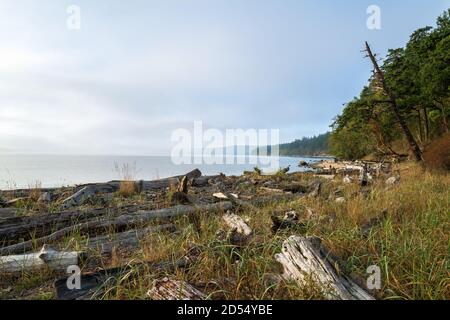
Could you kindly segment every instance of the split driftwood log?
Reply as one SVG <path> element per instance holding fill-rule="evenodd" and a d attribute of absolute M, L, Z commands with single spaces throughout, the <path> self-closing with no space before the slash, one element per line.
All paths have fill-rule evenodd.
<path fill-rule="evenodd" d="M 362 288 L 360 287 L 349 278 L 339 273 L 334 266 L 334 262 L 331 259 L 326 249 L 322 246 L 320 238 L 292 236 L 283 242 L 282 253 L 275 255 L 275 259 L 284 266 L 283 278 L 287 280 L 293 280 L 304 286 L 312 283 L 320 289 L 325 298 L 332 300 L 373 300 L 374 298 Z"/>
<path fill-rule="evenodd" d="M 117 190 L 112 186 L 101 184 L 98 185 L 90 185 L 83 188 L 78 191 L 74 194 L 62 201 L 61 208 L 64 210 L 68 209 L 72 207 L 79 206 L 85 204 L 88 200 L 92 198 L 96 195 L 100 193 L 111 193 Z"/>
<path fill-rule="evenodd" d="M 0 255 L 16 253 L 22 253 L 32 249 L 36 245 L 38 246 L 59 240 L 65 236 L 74 232 L 88 233 L 93 231 L 104 230 L 109 228 L 120 229 L 147 223 L 153 220 L 162 219 L 167 219 L 190 214 L 198 211 L 213 212 L 230 210 L 234 205 L 230 202 L 222 202 L 218 203 L 199 206 L 188 206 L 184 205 L 163 209 L 147 211 L 143 210 L 132 213 L 126 214 L 110 219 L 98 219 L 71 226 L 61 229 L 49 235 L 43 237 L 4 247 L 0 249 Z"/>
<path fill-rule="evenodd" d="M 46 245 L 44 245 L 40 251 L 36 253 L 17 255 L 4 256 L 0 257 L 0 273 L 13 273 L 25 271 L 33 271 L 46 267 L 56 271 L 66 270 L 68 266 L 77 265 L 82 254 L 81 252 L 60 252 Z"/>
<path fill-rule="evenodd" d="M 244 245 L 248 243 L 252 236 L 253 231 L 243 219 L 239 216 L 231 213 L 227 213 L 222 217 L 225 223 L 229 229 L 228 234 L 228 238 L 232 244 L 240 246 Z"/>
<path fill-rule="evenodd" d="M 188 283 L 183 281 L 173 280 L 166 277 L 162 279 L 155 280 L 153 284 L 153 288 L 148 291 L 147 294 L 148 297 L 153 300 L 206 300 L 206 295 Z"/>

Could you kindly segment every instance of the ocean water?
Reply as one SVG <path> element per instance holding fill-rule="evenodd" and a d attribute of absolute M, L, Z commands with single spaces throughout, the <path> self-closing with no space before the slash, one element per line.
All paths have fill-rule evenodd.
<path fill-rule="evenodd" d="M 0 189 L 30 188 L 37 184 L 43 187 L 57 187 L 95 182 L 104 182 L 112 180 L 122 179 L 122 171 L 116 168 L 127 164 L 135 180 L 151 180 L 184 174 L 196 168 L 200 169 L 204 175 L 212 175 L 222 173 L 229 175 L 240 175 L 246 170 L 252 170 L 255 165 L 250 162 L 248 156 L 244 164 L 236 164 L 237 159 L 233 165 L 219 164 L 208 165 L 204 164 L 189 164 L 177 165 L 173 163 L 170 157 L 158 156 L 107 156 L 25 155 L 0 155 Z M 321 159 L 315 158 L 279 157 L 279 167 L 286 167 L 291 164 L 291 172 L 306 170 L 298 166 L 299 161 L 315 162 Z M 260 166 L 265 172 L 269 171 Z"/>

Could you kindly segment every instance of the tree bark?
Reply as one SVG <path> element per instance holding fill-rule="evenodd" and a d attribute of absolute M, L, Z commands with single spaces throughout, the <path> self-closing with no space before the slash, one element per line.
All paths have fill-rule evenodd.
<path fill-rule="evenodd" d="M 275 259 L 284 266 L 283 278 L 287 280 L 293 280 L 299 283 L 299 285 L 304 286 L 313 283 L 320 289 L 325 298 L 331 300 L 374 300 L 374 298 L 350 279 L 345 276 L 340 274 L 336 269 L 332 260 L 330 259 L 326 249 L 322 247 L 320 239 L 312 237 L 304 237 L 292 236 L 283 242 L 282 253 L 275 255 Z"/>
<path fill-rule="evenodd" d="M 155 280 L 153 284 L 153 288 L 147 292 L 147 296 L 148 296 L 153 300 L 206 300 L 206 295 L 188 283 L 183 281 L 172 280 L 167 277 L 159 280 Z"/>
<path fill-rule="evenodd" d="M 394 94 L 387 85 L 384 75 L 380 68 L 376 59 L 372 52 L 370 46 L 366 41 L 366 50 L 371 61 L 374 67 L 376 76 L 383 89 L 385 93 L 389 98 L 391 108 L 396 117 L 396 118 L 402 129 L 410 147 L 410 148 L 418 162 L 422 162 L 423 160 L 422 152 L 414 138 L 409 128 L 398 107 L 395 95 Z"/>

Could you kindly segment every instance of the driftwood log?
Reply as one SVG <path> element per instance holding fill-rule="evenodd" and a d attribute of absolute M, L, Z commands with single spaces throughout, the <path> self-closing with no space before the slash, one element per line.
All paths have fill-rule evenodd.
<path fill-rule="evenodd" d="M 326 250 L 321 244 L 321 240 L 313 237 L 306 237 L 290 236 L 283 244 L 281 253 L 275 256 L 276 261 L 282 264 L 284 268 L 283 278 L 287 280 L 292 280 L 297 282 L 302 286 L 307 285 L 312 283 L 319 288 L 326 299 L 335 300 L 373 300 L 374 298 L 350 279 L 344 275 L 341 274 L 335 269 L 334 264 Z"/>
<path fill-rule="evenodd" d="M 40 269 L 46 267 L 56 271 L 66 270 L 68 266 L 74 265 L 78 265 L 79 259 L 82 254 L 81 252 L 60 252 L 46 245 L 44 245 L 40 251 L 36 253 L 17 255 L 4 256 L 0 257 L 0 273 L 13 273 L 25 271 L 31 271 Z"/>
<path fill-rule="evenodd" d="M 74 210 L 57 213 L 43 214 L 34 216 L 14 217 L 8 218 L 0 221 L 0 242 L 6 243 L 19 240 L 28 240 L 34 237 L 41 237 L 50 233 L 54 230 L 58 230 L 72 225 L 84 222 L 97 218 L 104 218 L 108 216 L 117 216 L 120 211 L 136 211 L 140 209 L 138 205 L 137 207 L 126 207 L 115 210 L 107 208 L 94 209 L 85 211 L 78 210 Z"/>
<path fill-rule="evenodd" d="M 206 295 L 188 283 L 183 281 L 173 280 L 166 277 L 162 279 L 155 280 L 153 284 L 153 288 L 146 293 L 148 297 L 153 300 L 206 300 Z"/>
<path fill-rule="evenodd" d="M 110 181 L 110 182 L 98 184 L 90 184 L 83 186 L 74 194 L 66 199 L 62 203 L 62 208 L 67 209 L 71 207 L 81 205 L 91 198 L 97 194 L 102 193 L 108 193 L 115 192 L 119 190 L 120 186 L 123 181 Z M 184 183 L 187 187 L 188 180 L 192 180 L 201 177 L 201 172 L 197 169 L 196 169 L 182 176 L 179 176 L 163 179 L 151 181 L 141 181 L 137 182 L 141 191 L 148 190 L 152 190 L 164 188 L 168 187 L 172 185 L 177 184 L 183 179 L 185 179 Z"/>
<path fill-rule="evenodd" d="M 185 268 L 191 263 L 190 259 L 185 257 L 175 262 L 162 262 L 156 263 L 152 262 L 148 262 L 131 265 L 127 265 L 93 272 L 80 275 L 80 289 L 69 289 L 67 284 L 70 279 L 66 277 L 56 280 L 53 285 L 56 293 L 56 299 L 61 300 L 86 300 L 95 298 L 102 294 L 108 285 L 114 285 L 119 277 L 127 272 L 144 268 L 148 268 L 155 272 L 173 271 L 176 268 Z"/>
<path fill-rule="evenodd" d="M 223 219 L 229 230 L 228 233 L 228 238 L 232 244 L 237 245 L 243 245 L 247 244 L 251 237 L 253 232 L 251 228 L 247 224 L 240 216 L 230 213 L 228 213 L 223 216 Z"/>
<path fill-rule="evenodd" d="M 197 206 L 189 206 L 183 205 L 170 208 L 146 211 L 142 210 L 134 213 L 126 214 L 110 219 L 98 219 L 71 226 L 61 229 L 49 235 L 43 237 L 4 247 L 0 249 L 0 255 L 16 253 L 22 253 L 32 249 L 36 245 L 38 246 L 59 240 L 65 236 L 77 231 L 84 233 L 88 233 L 94 231 L 103 230 L 110 228 L 119 229 L 147 223 L 153 220 L 160 219 L 167 219 L 190 214 L 198 211 L 213 212 L 230 210 L 234 205 L 230 202 L 222 202 L 213 204 Z"/>
<path fill-rule="evenodd" d="M 154 233 L 162 231 L 173 232 L 176 230 L 175 226 L 172 224 L 165 224 L 163 225 L 154 226 L 142 229 L 135 229 L 115 234 L 116 235 L 108 235 L 98 236 L 89 240 L 89 247 L 93 249 L 100 249 L 102 254 L 111 254 L 115 248 L 134 248 L 138 247 L 141 241 L 147 236 Z"/>
<path fill-rule="evenodd" d="M 90 185 L 83 188 L 78 191 L 74 194 L 62 201 L 61 208 L 64 210 L 68 209 L 72 207 L 79 206 L 85 204 L 88 200 L 92 198 L 96 195 L 100 193 L 110 193 L 116 190 L 113 186 L 106 185 L 100 184 L 102 185 Z"/>

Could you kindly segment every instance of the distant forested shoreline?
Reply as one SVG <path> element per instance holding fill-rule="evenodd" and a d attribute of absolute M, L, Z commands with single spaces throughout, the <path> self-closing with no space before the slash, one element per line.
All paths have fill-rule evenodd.
<path fill-rule="evenodd" d="M 329 145 L 329 140 L 331 133 L 327 131 L 327 133 L 311 137 L 305 137 L 301 139 L 298 139 L 290 143 L 279 144 L 279 156 L 296 156 L 307 157 L 330 156 Z M 269 146 L 268 145 L 267 150 L 270 155 L 273 147 Z M 259 152 L 258 148 L 255 152 Z"/>

